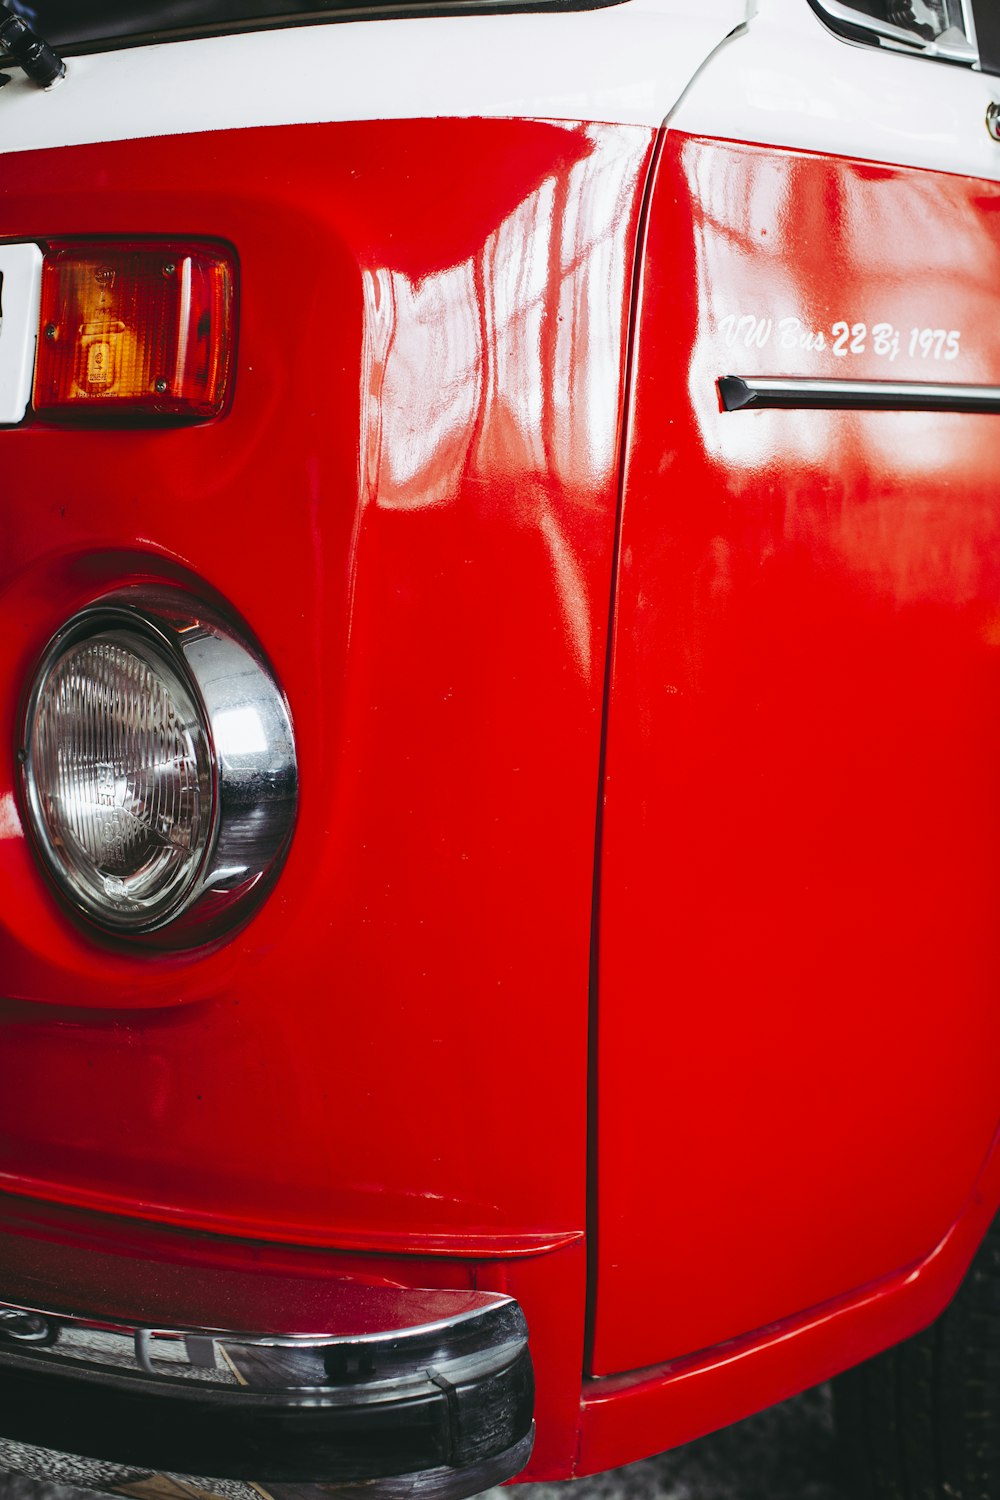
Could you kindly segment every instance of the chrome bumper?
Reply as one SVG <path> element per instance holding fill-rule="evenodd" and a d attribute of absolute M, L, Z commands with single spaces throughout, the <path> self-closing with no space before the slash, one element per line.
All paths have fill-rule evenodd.
<path fill-rule="evenodd" d="M 150 1474 L 175 1476 L 206 1492 L 231 1496 L 241 1481 L 280 1500 L 305 1500 L 314 1485 L 316 1495 L 410 1497 L 457 1500 L 517 1475 L 530 1457 L 533 1434 L 533 1382 L 525 1319 L 516 1301 L 500 1295 L 474 1292 L 422 1291 L 356 1285 L 346 1290 L 339 1332 L 312 1336 L 233 1333 L 215 1329 L 146 1327 L 0 1303 L 0 1466 L 60 1478 L 58 1461 L 47 1464 L 42 1450 L 70 1456 L 90 1487 L 123 1494 Z"/>

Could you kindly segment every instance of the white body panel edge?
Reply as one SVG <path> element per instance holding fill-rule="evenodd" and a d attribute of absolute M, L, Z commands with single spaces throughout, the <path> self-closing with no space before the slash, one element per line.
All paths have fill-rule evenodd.
<path fill-rule="evenodd" d="M 843 41 L 825 27 L 805 0 L 763 0 L 746 30 L 717 51 L 688 89 L 669 120 L 671 127 L 686 133 L 1000 180 L 1000 147 L 986 129 L 987 105 L 1000 99 L 1000 80 L 970 68 Z"/>
<path fill-rule="evenodd" d="M 596 10 L 335 22 L 117 50 L 70 58 L 67 80 L 46 94 L 19 77 L 0 92 L 0 152 L 227 129 L 350 120 L 437 117 L 517 117 L 659 126 L 705 59 L 745 19 L 745 0 L 629 0 Z"/>
<path fill-rule="evenodd" d="M 745 0 L 628 0 L 597 10 L 341 22 L 117 50 L 70 59 L 69 78 L 52 93 L 42 93 L 18 76 L 0 94 L 0 153 L 223 129 L 347 120 L 441 117 L 534 118 L 631 124 L 654 128 L 663 122 L 687 133 L 971 175 L 1000 181 L 1000 148 L 984 127 L 987 105 L 1000 99 L 1000 80 L 958 66 L 847 43 L 824 27 L 805 0 L 761 0 L 745 27 Z"/>

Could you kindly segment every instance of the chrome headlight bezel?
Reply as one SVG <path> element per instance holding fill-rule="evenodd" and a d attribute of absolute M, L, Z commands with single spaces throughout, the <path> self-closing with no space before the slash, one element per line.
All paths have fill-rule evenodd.
<path fill-rule="evenodd" d="M 19 755 L 24 803 L 38 858 L 63 900 L 78 914 L 113 938 L 156 941 L 157 946 L 190 947 L 210 940 L 254 910 L 274 880 L 290 844 L 297 809 L 298 777 L 293 729 L 287 702 L 258 650 L 218 612 L 176 588 L 137 585 L 100 597 L 73 615 L 53 636 L 40 658 L 27 699 Z M 203 738 L 204 756 L 200 772 L 205 804 L 205 833 L 183 879 L 152 909 L 139 909 L 125 896 L 118 898 L 78 878 L 61 850 L 36 772 L 36 730 L 40 702 L 52 672 L 68 653 L 93 638 L 110 635 L 146 656 L 168 681 L 176 682 L 193 705 Z"/>

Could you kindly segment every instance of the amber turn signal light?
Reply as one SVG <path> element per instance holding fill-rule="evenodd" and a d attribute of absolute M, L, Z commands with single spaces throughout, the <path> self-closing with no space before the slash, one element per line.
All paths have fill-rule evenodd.
<path fill-rule="evenodd" d="M 49 243 L 43 263 L 40 321 L 33 404 L 39 414 L 82 420 L 206 419 L 217 415 L 225 404 L 234 344 L 234 257 L 221 246 L 189 242 L 75 242 Z"/>

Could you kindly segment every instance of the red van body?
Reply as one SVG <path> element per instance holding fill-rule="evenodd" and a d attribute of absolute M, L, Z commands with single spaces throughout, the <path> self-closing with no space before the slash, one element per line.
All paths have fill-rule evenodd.
<path fill-rule="evenodd" d="M 168 1338 L 386 1338 L 386 1307 L 415 1298 L 400 1327 L 437 1325 L 459 1307 L 521 1309 L 535 1389 L 509 1439 L 523 1479 L 586 1474 L 684 1442 L 851 1366 L 928 1324 L 951 1298 L 999 1203 L 995 868 L 1000 826 L 1000 521 L 996 507 L 1000 154 L 981 124 L 992 76 L 849 46 L 798 0 L 776 0 L 747 24 L 722 3 L 667 124 L 534 109 L 341 119 L 335 102 L 284 122 L 260 120 L 251 44 L 267 43 L 275 72 L 316 51 L 315 89 L 341 32 L 432 52 L 436 29 L 609 24 L 641 0 L 593 13 L 342 22 L 69 56 L 68 78 L 49 99 L 18 79 L 1 94 L 0 239 L 5 243 L 216 242 L 237 265 L 234 371 L 221 417 L 176 425 L 68 420 L 33 411 L 0 432 L 0 1019 L 0 1298 L 0 1423 L 20 1456 L 69 1444 L 51 1409 L 61 1386 L 60 1328 L 147 1330 L 159 1351 L 134 1379 L 164 1379 Z M 66 905 L 40 859 L 23 782 L 26 699 L 47 643 L 79 612 L 123 590 L 168 590 L 227 618 L 269 666 L 294 724 L 299 787 L 295 834 L 268 898 L 204 944 L 175 948 L 110 935 Z M 905 73 L 905 86 L 836 150 L 760 103 L 768 64 L 787 96 L 798 78 L 799 48 L 819 105 Z M 954 159 L 923 158 L 918 125 L 891 157 L 881 115 L 935 85 L 954 125 Z M 243 72 L 247 123 L 198 124 L 209 108 L 180 61 L 212 50 L 211 67 Z M 198 128 L 146 126 L 137 100 L 156 53 L 163 72 Z M 253 1477 L 275 1496 L 418 1473 L 303 1473 L 268 1463 Z M 216 1474 L 101 1440 L 79 1451 L 101 1464 Z M 55 133 L 97 94 L 139 122 Z M 437 1494 L 463 1494 L 507 1476 L 476 1453 Z M 686 7 L 648 4 L 664 37 Z M 727 409 L 727 377 L 759 399 Z"/>

